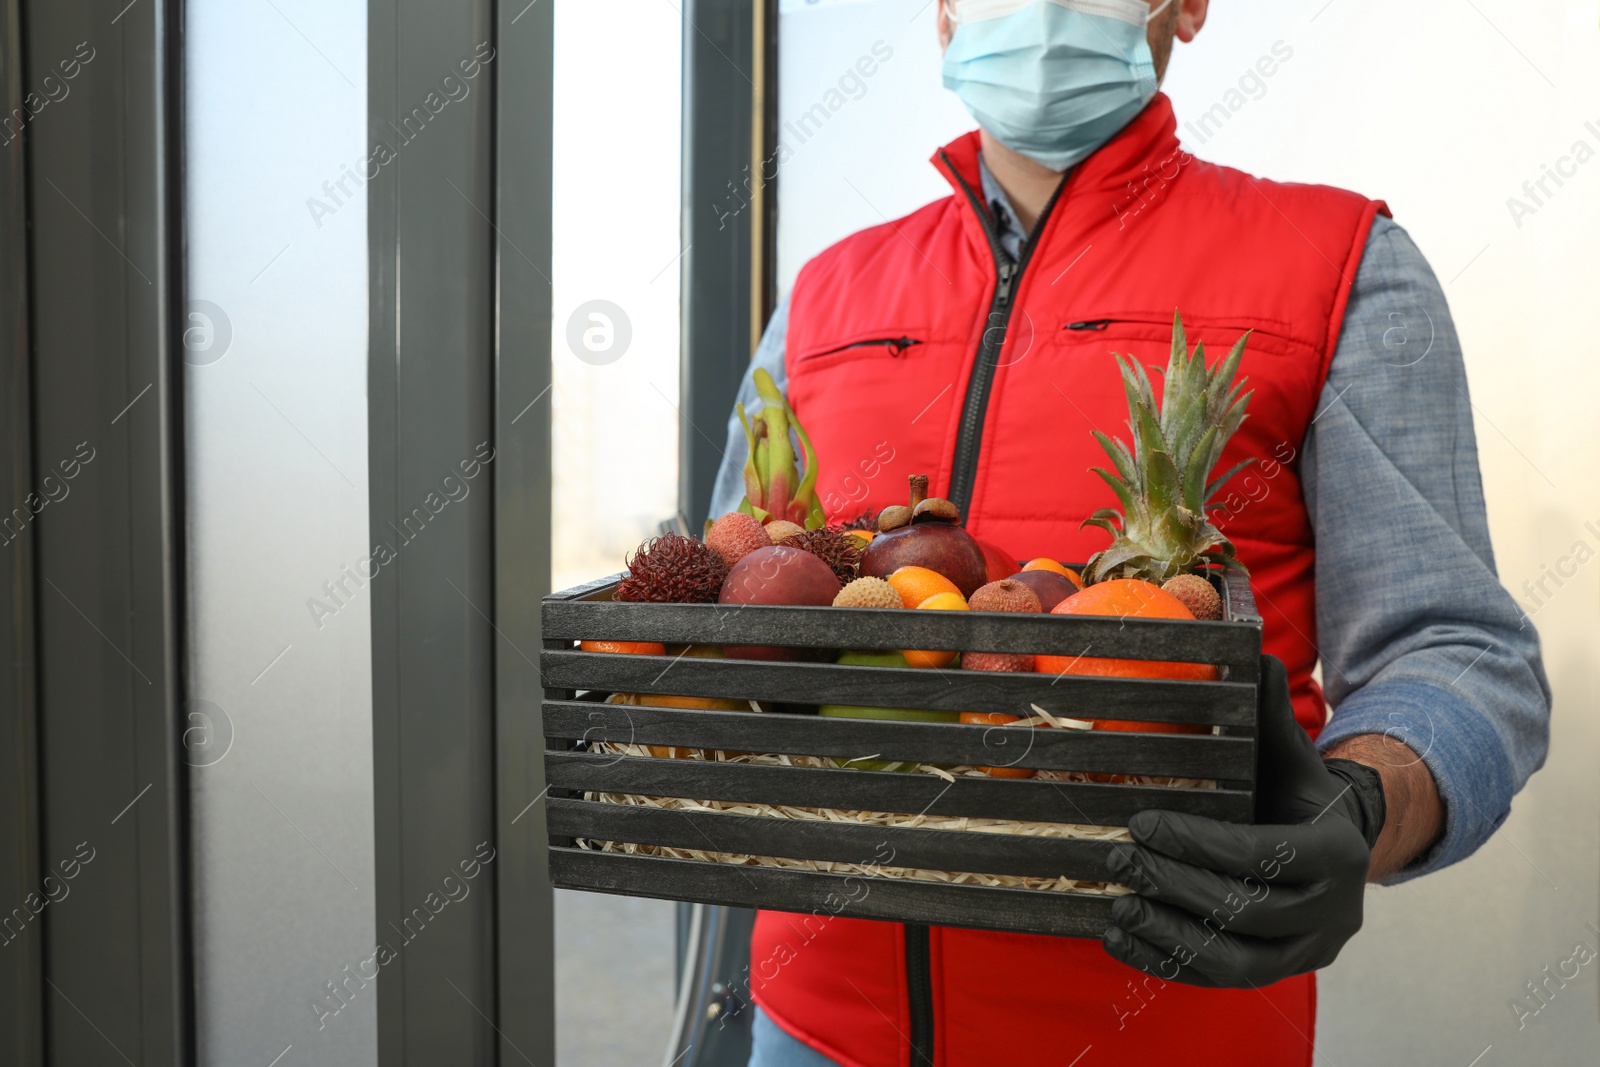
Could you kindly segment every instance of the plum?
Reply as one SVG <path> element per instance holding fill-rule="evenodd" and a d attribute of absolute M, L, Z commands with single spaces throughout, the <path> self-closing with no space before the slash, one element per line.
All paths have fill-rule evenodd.
<path fill-rule="evenodd" d="M 1020 582 L 1031 588 L 1038 597 L 1042 611 L 1049 613 L 1062 600 L 1078 592 L 1078 587 L 1069 579 L 1052 571 L 1037 569 L 1019 572 L 1010 576 L 1010 580 Z"/>
<path fill-rule="evenodd" d="M 719 603 L 737 605 L 771 605 L 830 606 L 842 587 L 831 568 L 816 556 L 801 549 L 785 546 L 771 546 L 750 551 L 732 567 L 722 587 Z M 808 658 L 802 649 L 761 646 L 728 645 L 724 650 L 730 658 L 792 660 Z"/>

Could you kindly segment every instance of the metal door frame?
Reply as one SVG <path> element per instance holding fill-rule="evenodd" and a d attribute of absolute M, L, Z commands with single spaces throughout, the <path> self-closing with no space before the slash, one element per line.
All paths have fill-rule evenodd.
<path fill-rule="evenodd" d="M 538 606 L 549 585 L 552 2 L 374 0 L 369 5 L 369 111 L 372 142 L 401 145 L 369 188 L 371 526 L 400 525 L 432 485 L 491 442 L 490 483 L 445 514 L 373 584 L 374 770 L 378 926 L 399 922 L 477 842 L 493 842 L 495 889 L 451 909 L 452 936 L 419 940 L 386 969 L 378 986 L 379 1063 L 546 1064 L 554 1061 L 553 915 L 545 858 L 541 735 L 538 724 Z M 433 114 L 419 113 L 447 75 L 461 80 L 463 62 L 482 65 L 471 92 Z"/>
<path fill-rule="evenodd" d="M 0 169 L 0 329 L 6 343 L 0 374 L 6 456 L 0 479 L 6 526 L 0 676 L 9 712 L 0 750 L 11 773 L 0 787 L 0 892 L 17 928 L 0 967 L 0 1057 L 17 1064 L 100 1062 L 110 1055 L 143 1063 L 193 1062 L 193 1011 L 189 944 L 187 781 L 180 748 L 184 669 L 183 418 L 182 2 L 151 0 L 119 11 L 86 0 L 6 0 L 0 14 L 5 160 Z"/>

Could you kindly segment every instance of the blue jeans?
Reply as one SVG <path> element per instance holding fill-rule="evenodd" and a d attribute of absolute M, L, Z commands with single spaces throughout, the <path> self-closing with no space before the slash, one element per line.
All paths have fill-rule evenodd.
<path fill-rule="evenodd" d="M 808 1047 L 785 1032 L 756 1006 L 752 1034 L 752 1052 L 747 1067 L 838 1067 L 836 1062 Z"/>

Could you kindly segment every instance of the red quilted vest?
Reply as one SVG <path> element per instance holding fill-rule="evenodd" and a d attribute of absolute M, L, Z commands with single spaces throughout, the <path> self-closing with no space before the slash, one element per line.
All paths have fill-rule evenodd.
<path fill-rule="evenodd" d="M 1131 353 L 1148 366 L 1165 367 L 1176 306 L 1190 334 L 1219 359 L 1246 329 L 1255 331 L 1241 367 L 1255 398 L 1219 469 L 1254 456 L 1258 465 L 1233 483 L 1217 518 L 1251 570 L 1269 651 L 1288 665 L 1298 719 L 1313 734 L 1325 720 L 1325 703 L 1311 673 L 1315 663 L 1314 544 L 1295 462 L 1317 404 L 1377 203 L 1327 187 L 1276 184 L 1194 159 L 1179 148 L 1170 101 L 1162 96 L 1066 180 L 1020 270 L 1007 279 L 996 266 L 981 196 L 976 132 L 950 144 L 933 159 L 956 193 L 892 223 L 857 233 L 810 261 L 793 289 L 787 341 L 788 396 L 817 448 L 824 505 L 835 520 L 905 501 L 908 474 L 930 473 L 933 493 L 962 503 L 970 530 L 1018 558 L 1086 559 L 1107 537 L 1080 521 L 1115 500 L 1089 467 L 1106 463 L 1090 431 L 1126 436 L 1127 408 L 1112 352 Z M 936 1067 L 1003 1064 L 1099 1064 L 1270 1067 L 1311 1064 L 1315 979 L 1304 975 L 1261 991 L 1214 991 L 1161 982 L 1113 961 L 1096 941 L 933 928 L 924 953 L 899 924 L 763 912 L 756 925 L 749 982 L 754 999 L 788 1032 L 849 1067 L 903 1067 L 912 1061 L 911 1034 L 931 1034 Z M 977 359 L 986 339 L 999 358 Z"/>

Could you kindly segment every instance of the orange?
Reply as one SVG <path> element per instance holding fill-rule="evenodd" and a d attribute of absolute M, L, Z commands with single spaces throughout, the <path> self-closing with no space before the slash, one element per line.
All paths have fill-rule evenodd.
<path fill-rule="evenodd" d="M 749 702 L 728 699 L 649 694 L 613 694 L 606 702 L 634 706 L 647 706 L 699 710 L 746 711 L 750 710 Z M 650 754 L 657 758 L 689 759 L 692 748 L 657 745 L 647 745 Z"/>
<path fill-rule="evenodd" d="M 1023 571 L 1036 570 L 1043 570 L 1053 572 L 1069 579 L 1082 591 L 1084 584 L 1078 572 L 1066 567 L 1056 560 L 1046 557 L 1041 557 L 1030 561 L 1022 567 Z"/>
<path fill-rule="evenodd" d="M 962 712 L 959 720 L 962 724 L 977 725 L 1002 726 L 1019 721 L 1018 716 L 999 713 Z M 1003 767 L 979 766 L 979 770 L 992 777 L 1014 779 L 1025 779 L 1035 777 L 1035 769 L 1011 766 Z"/>
<path fill-rule="evenodd" d="M 595 641 L 585 640 L 580 643 L 580 650 L 586 652 L 650 655 L 664 655 L 666 651 L 664 644 L 652 642 L 606 641 Z"/>
<path fill-rule="evenodd" d="M 1137 579 L 1117 579 L 1092 585 L 1060 602 L 1052 614 L 1193 620 L 1193 615 L 1179 600 L 1152 583 Z M 1217 680 L 1217 669 L 1209 664 L 1040 655 L 1036 657 L 1036 670 L 1041 673 L 1201 681 Z M 1096 720 L 1095 729 L 1125 732 L 1178 733 L 1208 733 L 1211 727 L 1168 723 Z"/>
<path fill-rule="evenodd" d="M 953 594 L 959 597 L 961 592 L 954 582 L 934 570 L 917 566 L 906 566 L 898 569 L 888 576 L 887 580 L 901 596 L 905 606 L 914 608 L 921 607 L 926 600 L 937 594 Z"/>
<path fill-rule="evenodd" d="M 957 656 L 958 652 L 941 650 L 929 651 L 910 650 L 902 652 L 909 666 L 936 669 L 948 666 Z M 958 591 L 936 592 L 916 605 L 917 609 L 934 610 L 951 610 L 964 611 L 969 610 L 968 604 Z M 894 573 L 898 576 L 908 570 L 924 570 L 920 568 L 902 568 Z M 926 571 L 943 581 L 948 580 L 931 571 Z"/>
<path fill-rule="evenodd" d="M 652 694 L 631 694 L 626 702 L 638 706 L 649 706 L 697 710 L 734 711 L 751 711 L 749 702 L 722 698 L 692 697 Z M 692 758 L 687 754 L 692 750 L 687 747 L 648 745 L 648 749 L 656 758 Z"/>
<path fill-rule="evenodd" d="M 862 530 L 845 530 L 847 536 L 855 537 L 861 541 L 863 547 L 874 539 L 877 535 L 876 531 Z"/>

